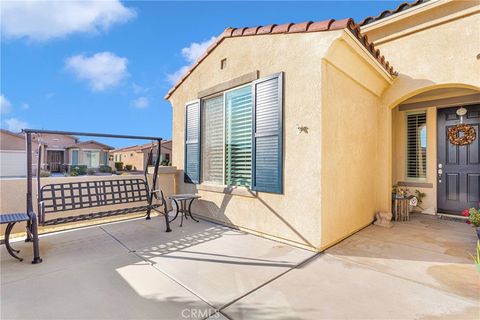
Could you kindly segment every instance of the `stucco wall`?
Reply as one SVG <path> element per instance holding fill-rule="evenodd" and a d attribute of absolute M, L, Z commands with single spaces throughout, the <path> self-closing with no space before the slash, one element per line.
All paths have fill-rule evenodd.
<path fill-rule="evenodd" d="M 452 85 L 480 87 L 480 64 L 477 56 L 480 52 L 480 5 L 475 1 L 438 1 L 430 4 L 431 9 L 422 11 L 417 13 L 413 12 L 391 20 L 387 19 L 379 24 L 368 26 L 362 29 L 377 46 L 399 74 L 394 86 L 387 90 L 382 98 L 382 103 L 393 108 L 397 104 L 408 97 L 435 87 Z"/>
<path fill-rule="evenodd" d="M 0 211 L 2 214 L 18 212 L 25 212 L 26 202 L 26 180 L 23 178 L 11 178 L 9 179 L 0 179 Z M 42 186 L 46 184 L 99 180 L 124 179 L 130 179 L 139 178 L 143 179 L 143 175 L 126 175 L 118 176 L 114 175 L 112 176 L 92 176 L 70 177 L 50 177 L 41 179 Z M 175 193 L 176 177 L 176 167 L 159 168 L 157 187 L 161 189 L 166 197 Z M 131 206 L 132 204 L 111 206 L 100 208 L 94 208 L 83 210 L 76 210 L 68 211 L 58 214 L 47 214 L 48 217 L 55 217 L 70 216 L 90 212 L 94 212 Z M 33 204 L 35 212 L 37 211 L 36 190 L 36 179 L 34 179 L 33 188 Z M 17 224 L 12 232 L 23 232 L 26 224 Z M 61 227 L 75 227 L 76 224 L 62 225 Z M 5 225 L 2 225 L 1 234 L 3 235 Z M 149 180 L 151 184 L 152 175 L 149 175 Z M 44 230 L 44 227 L 39 230 Z"/>
<path fill-rule="evenodd" d="M 337 41 L 332 45 L 323 63 L 322 100 L 322 148 L 321 191 L 322 207 L 321 224 L 322 248 L 329 246 L 371 223 L 376 212 L 384 210 L 385 199 L 379 196 L 384 194 L 381 179 L 384 158 L 386 154 L 378 134 L 382 112 L 379 102 L 382 92 L 388 87 L 390 79 L 374 68 L 376 64 L 368 63 L 359 52 L 348 46 L 345 38 Z"/>
<path fill-rule="evenodd" d="M 172 96 L 170 100 L 173 106 L 173 164 L 179 168 L 179 192 L 199 193 L 203 197 L 193 208 L 194 212 L 215 220 L 234 225 L 268 236 L 272 236 L 299 244 L 317 248 L 320 247 L 320 163 L 321 133 L 320 119 L 321 99 L 321 58 L 331 43 L 343 31 L 322 33 L 268 35 L 227 39 L 209 55 Z M 283 195 L 264 193 L 239 195 L 198 189 L 195 185 L 183 183 L 184 152 L 184 107 L 186 102 L 196 99 L 198 92 L 256 70 L 264 77 L 284 71 L 284 191 Z M 309 127 L 308 134 L 297 134 L 296 124 Z M 220 60 L 227 58 L 227 68 L 220 71 Z"/>
<path fill-rule="evenodd" d="M 352 221 L 346 228 L 341 227 L 335 217 L 339 206 L 328 202 L 329 207 L 322 209 L 325 197 L 339 191 L 337 187 L 344 188 L 342 177 L 342 184 L 330 185 L 321 181 L 323 172 L 330 179 L 322 168 L 322 162 L 327 161 L 331 169 L 335 169 L 337 159 L 344 165 L 349 154 L 343 151 L 339 157 L 328 159 L 328 154 L 336 149 L 335 145 L 327 140 L 333 137 L 328 133 L 341 128 L 349 118 L 337 118 L 335 96 L 347 94 L 345 87 L 349 82 L 340 77 L 334 81 L 339 91 L 329 87 L 328 98 L 322 97 L 322 88 L 329 79 L 322 78 L 322 61 L 333 42 L 346 35 L 343 31 L 322 33 L 270 35 L 227 39 L 209 55 L 170 98 L 173 106 L 173 164 L 179 168 L 179 192 L 199 193 L 203 198 L 194 205 L 193 211 L 208 218 L 237 226 L 265 236 L 271 236 L 294 244 L 323 249 L 328 241 L 346 236 L 352 230 L 371 222 L 376 204 L 375 182 L 371 182 L 369 188 L 363 190 L 354 200 L 367 193 L 370 197 L 366 200 L 360 199 L 360 216 L 348 218 Z M 260 78 L 284 71 L 284 191 L 282 195 L 263 193 L 250 193 L 239 188 L 222 192 L 217 188 L 183 183 L 184 149 L 184 104 L 196 99 L 198 92 L 256 70 L 260 72 Z M 344 62 L 338 62 L 337 67 L 356 73 L 357 81 L 364 79 L 364 86 L 380 95 L 388 82 L 378 74 L 378 68 L 367 62 L 370 58 L 355 41 L 347 35 L 342 49 L 337 47 L 339 55 L 344 55 Z M 354 109 L 348 104 L 354 100 L 354 95 L 348 95 L 342 106 L 348 112 L 366 104 L 369 109 L 360 119 L 376 118 L 376 97 L 371 97 L 363 89 Z M 376 141 L 373 137 L 365 153 L 376 152 Z M 308 127 L 308 133 L 297 134 L 297 125 Z M 227 68 L 220 71 L 220 60 L 227 58 Z M 326 101 L 330 105 L 325 116 L 322 104 Z M 374 164 L 370 164 L 363 176 L 367 176 Z M 347 195 L 332 201 L 344 202 Z M 328 226 L 323 227 L 323 219 L 328 219 Z M 370 124 L 362 124 L 357 129 L 362 129 Z M 344 49 L 351 45 L 357 49 Z M 356 112 L 349 117 L 359 117 Z M 324 194 L 324 188 L 331 189 Z M 358 215 L 352 210 L 351 215 Z"/>

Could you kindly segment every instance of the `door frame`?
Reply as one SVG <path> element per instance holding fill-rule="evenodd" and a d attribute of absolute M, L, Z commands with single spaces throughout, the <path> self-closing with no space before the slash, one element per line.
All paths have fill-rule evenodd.
<path fill-rule="evenodd" d="M 65 149 L 47 148 L 45 151 L 46 152 L 45 157 L 45 161 L 46 159 L 47 166 L 51 172 L 52 172 L 48 155 L 49 151 L 58 152 L 62 152 L 62 160 L 60 164 L 60 168 L 59 171 L 54 171 L 57 172 L 62 172 L 62 166 L 65 162 Z"/>

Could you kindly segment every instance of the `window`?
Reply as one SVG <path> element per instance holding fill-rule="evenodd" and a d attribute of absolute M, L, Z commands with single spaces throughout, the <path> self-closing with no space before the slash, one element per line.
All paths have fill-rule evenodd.
<path fill-rule="evenodd" d="M 226 141 L 225 150 L 225 176 L 226 184 L 232 186 L 251 186 L 252 148 L 252 105 L 251 86 L 247 86 L 236 90 L 230 91 L 225 94 L 225 107 L 226 111 L 225 128 Z"/>
<path fill-rule="evenodd" d="M 224 110 L 223 95 L 205 100 L 201 109 L 202 127 L 202 138 L 202 148 L 201 152 L 202 156 L 202 181 L 206 183 L 224 184 L 224 116 Z"/>
<path fill-rule="evenodd" d="M 254 81 L 250 84 L 227 91 L 210 98 L 187 103 L 185 111 L 185 157 L 184 170 L 186 183 L 208 183 L 221 185 L 250 187 L 254 190 L 275 193 L 282 193 L 282 134 L 282 114 L 283 104 L 282 89 L 283 73 Z"/>
<path fill-rule="evenodd" d="M 78 165 L 78 150 L 72 150 L 72 165 Z"/>
<path fill-rule="evenodd" d="M 418 179 L 426 179 L 426 155 L 427 148 L 426 125 L 426 112 L 421 112 L 419 113 L 413 113 L 407 114 L 407 178 Z"/>
<path fill-rule="evenodd" d="M 97 168 L 99 167 L 100 157 L 100 152 L 96 151 L 84 151 L 84 164 L 87 165 L 88 168 Z"/>

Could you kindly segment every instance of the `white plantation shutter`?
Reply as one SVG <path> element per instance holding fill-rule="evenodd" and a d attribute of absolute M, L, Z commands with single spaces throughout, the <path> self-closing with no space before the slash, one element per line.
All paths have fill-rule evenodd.
<path fill-rule="evenodd" d="M 210 183 L 223 184 L 224 152 L 224 112 L 223 95 L 203 101 L 201 113 L 202 125 L 201 129 L 202 169 L 202 182 Z"/>
<path fill-rule="evenodd" d="M 253 113 L 254 117 L 253 122 L 253 178 L 252 189 L 259 191 L 274 193 L 283 193 L 283 185 L 282 181 L 283 177 L 282 170 L 283 164 L 282 160 L 283 154 L 283 90 L 283 72 L 273 76 L 257 80 L 253 82 Z"/>
<path fill-rule="evenodd" d="M 185 149 L 184 180 L 188 183 L 199 183 L 200 169 L 200 100 L 196 100 L 186 105 L 185 114 Z"/>
<path fill-rule="evenodd" d="M 407 114 L 407 178 L 426 178 L 426 112 Z"/>
<path fill-rule="evenodd" d="M 225 93 L 226 131 L 225 162 L 226 184 L 230 186 L 251 186 L 252 148 L 252 95 L 251 86 L 247 86 Z"/>

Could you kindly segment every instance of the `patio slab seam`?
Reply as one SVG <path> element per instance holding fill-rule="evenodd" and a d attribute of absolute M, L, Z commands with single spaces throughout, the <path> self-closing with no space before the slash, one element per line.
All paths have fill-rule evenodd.
<path fill-rule="evenodd" d="M 454 294 L 439 287 L 433 286 L 417 281 L 395 274 L 382 271 L 375 268 L 367 264 L 362 263 L 352 259 L 344 258 L 340 256 L 336 256 L 329 253 L 324 254 L 327 255 L 338 260 L 354 264 L 361 267 L 380 273 L 400 279 L 413 283 L 427 287 L 434 290 L 440 291 L 454 298 L 464 300 L 475 303 L 479 303 L 477 300 Z"/>
<path fill-rule="evenodd" d="M 312 261 L 317 257 L 323 253 L 319 252 L 309 257 L 300 262 L 296 265 L 288 269 L 274 277 L 269 280 L 237 298 L 225 304 L 217 310 L 221 311 L 225 309 L 231 305 L 237 302 L 260 289 L 277 280 L 289 272 L 295 269 L 297 269 L 307 264 Z"/>
<path fill-rule="evenodd" d="M 129 253 L 135 253 L 135 250 L 133 250 L 129 248 L 116 237 L 101 226 L 98 227 L 113 239 L 117 242 L 123 247 L 128 250 Z"/>

